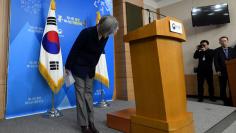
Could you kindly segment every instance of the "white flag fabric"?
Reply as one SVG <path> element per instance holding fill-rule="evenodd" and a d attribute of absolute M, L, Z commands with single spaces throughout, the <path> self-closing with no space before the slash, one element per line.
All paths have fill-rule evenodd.
<path fill-rule="evenodd" d="M 104 54 L 103 53 L 100 57 L 99 61 L 96 67 L 96 70 L 95 79 L 99 81 L 109 88 L 109 80 L 107 66 L 106 59 L 106 55 Z M 96 13 L 97 15 L 96 22 L 98 25 L 100 18 L 101 20 L 101 15 L 99 11 L 97 11 Z"/>
<path fill-rule="evenodd" d="M 63 66 L 61 50 L 59 41 L 58 30 L 56 20 L 55 9 L 55 2 L 56 1 L 52 0 L 51 3 L 48 14 L 47 20 L 44 31 L 43 36 L 41 43 L 40 53 L 39 66 L 39 70 L 42 75 L 45 79 L 50 87 L 54 93 L 57 93 L 59 91 L 63 84 Z"/>
<path fill-rule="evenodd" d="M 103 53 L 100 57 L 99 61 L 96 67 L 96 72 L 95 79 L 99 81 L 105 85 L 105 86 L 109 87 L 109 80 L 107 68 L 106 57 L 105 53 L 104 55 Z"/>

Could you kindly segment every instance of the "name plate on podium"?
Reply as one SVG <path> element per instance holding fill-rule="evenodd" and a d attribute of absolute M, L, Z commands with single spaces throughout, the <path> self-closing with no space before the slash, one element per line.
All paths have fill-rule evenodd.
<path fill-rule="evenodd" d="M 181 23 L 179 22 L 175 22 L 177 21 L 170 20 L 170 31 L 176 33 L 183 34 L 183 28 Z"/>

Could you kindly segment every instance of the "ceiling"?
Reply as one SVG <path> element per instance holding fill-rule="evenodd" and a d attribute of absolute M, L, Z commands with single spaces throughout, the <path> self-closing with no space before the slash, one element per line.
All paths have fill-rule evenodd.
<path fill-rule="evenodd" d="M 176 3 L 181 1 L 183 0 L 144 0 L 144 4 L 152 7 L 153 8 L 157 9 L 163 7 Z"/>

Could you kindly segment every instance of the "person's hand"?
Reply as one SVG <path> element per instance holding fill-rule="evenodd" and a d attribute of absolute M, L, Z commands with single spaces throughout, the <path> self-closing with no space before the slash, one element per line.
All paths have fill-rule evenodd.
<path fill-rule="evenodd" d="M 204 46 L 203 48 L 199 48 L 197 49 L 199 52 L 204 51 L 205 51 L 205 50 Z"/>
<path fill-rule="evenodd" d="M 206 51 L 206 49 L 207 48 L 203 47 L 202 46 L 201 51 Z"/>
<path fill-rule="evenodd" d="M 221 76 L 221 72 L 217 72 L 215 73 L 219 76 Z"/>

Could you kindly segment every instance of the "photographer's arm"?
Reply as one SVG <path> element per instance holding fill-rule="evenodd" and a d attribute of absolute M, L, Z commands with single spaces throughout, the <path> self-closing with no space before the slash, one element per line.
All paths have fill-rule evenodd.
<path fill-rule="evenodd" d="M 194 54 L 193 58 L 196 59 L 200 58 L 200 51 L 198 50 L 196 50 Z"/>

